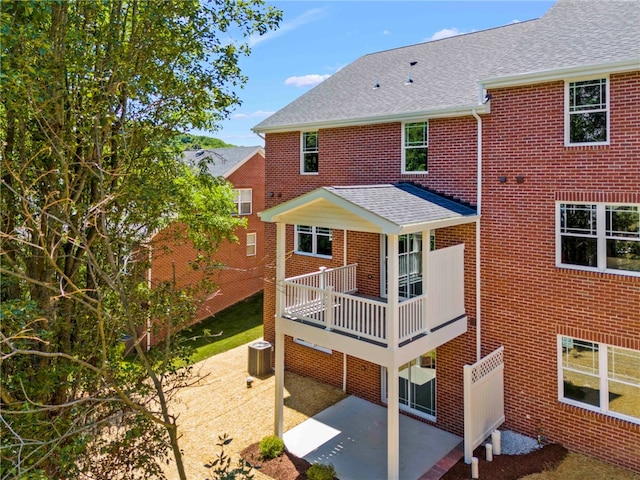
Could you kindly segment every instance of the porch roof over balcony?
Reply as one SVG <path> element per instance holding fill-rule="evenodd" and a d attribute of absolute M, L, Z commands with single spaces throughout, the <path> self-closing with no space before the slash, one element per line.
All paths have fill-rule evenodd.
<path fill-rule="evenodd" d="M 478 221 L 477 210 L 463 204 L 436 194 L 416 185 L 404 183 L 379 185 L 323 187 L 278 205 L 259 214 L 263 221 L 305 225 L 396 235 L 405 234 Z"/>

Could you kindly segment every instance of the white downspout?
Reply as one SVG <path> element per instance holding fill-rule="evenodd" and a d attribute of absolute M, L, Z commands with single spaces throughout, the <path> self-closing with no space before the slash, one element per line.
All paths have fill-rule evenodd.
<path fill-rule="evenodd" d="M 477 212 L 478 218 L 476 221 L 476 361 L 480 361 L 481 357 L 481 267 L 480 263 L 481 259 L 481 232 L 480 228 L 481 214 L 482 188 L 482 121 L 475 109 L 471 111 L 477 122 Z"/>

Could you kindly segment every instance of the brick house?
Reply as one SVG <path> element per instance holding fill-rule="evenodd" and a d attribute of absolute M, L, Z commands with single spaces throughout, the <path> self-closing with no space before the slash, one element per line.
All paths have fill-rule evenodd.
<path fill-rule="evenodd" d="M 239 214 L 247 219 L 247 226 L 236 231 L 238 242 L 234 243 L 223 241 L 215 255 L 221 266 L 209 278 L 217 287 L 214 291 L 206 292 L 206 297 L 202 298 L 192 323 L 200 321 L 262 290 L 264 279 L 264 224 L 256 214 L 265 208 L 265 159 L 263 147 L 254 146 L 184 151 L 185 161 L 196 161 L 211 157 L 214 161 L 208 165 L 208 172 L 215 177 L 223 177 L 234 185 Z M 151 285 L 174 280 L 179 287 L 183 287 L 197 284 L 203 277 L 203 273 L 192 268 L 191 264 L 197 257 L 199 253 L 190 241 L 184 239 L 176 240 L 175 229 L 184 229 L 182 225 L 174 224 L 154 235 L 152 242 L 152 255 L 150 275 Z"/>
<path fill-rule="evenodd" d="M 640 471 L 640 1 L 598 2 L 559 0 L 542 18 L 363 56 L 253 128 L 266 137 L 266 190 L 272 192 L 261 215 L 266 224 L 265 340 L 275 343 L 276 401 L 275 434 L 282 435 L 283 368 L 313 377 L 388 408 L 388 478 L 398 478 L 398 413 L 402 412 L 466 437 L 463 367 L 499 352 L 504 361 L 504 388 L 493 393 L 503 412 L 504 427 L 551 441 L 629 469 Z"/>

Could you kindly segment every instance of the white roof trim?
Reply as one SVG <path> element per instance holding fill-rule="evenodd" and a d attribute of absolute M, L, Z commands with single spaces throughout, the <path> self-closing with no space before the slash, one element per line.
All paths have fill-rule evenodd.
<path fill-rule="evenodd" d="M 487 89 L 491 88 L 526 85 L 551 81 L 562 80 L 572 77 L 579 76 L 606 75 L 613 73 L 622 73 L 630 71 L 640 70 L 640 58 L 634 58 L 614 63 L 596 64 L 587 66 L 571 67 L 539 72 L 534 72 L 523 74 L 485 79 L 480 82 L 483 88 Z"/>
<path fill-rule="evenodd" d="M 321 187 L 313 191 L 275 206 L 257 214 L 262 221 L 271 223 L 286 222 L 285 218 L 287 214 L 322 200 L 325 200 L 364 220 L 380 229 L 380 233 L 396 235 L 419 232 L 431 228 L 437 228 L 475 222 L 479 219 L 479 215 L 457 216 L 436 220 L 401 225 L 380 216 L 343 198 L 324 187 Z M 313 220 L 308 225 L 314 225 Z"/>
<path fill-rule="evenodd" d="M 489 113 L 490 109 L 488 104 L 483 104 L 479 104 L 418 112 L 410 112 L 392 115 L 388 115 L 376 117 L 368 117 L 307 123 L 280 125 L 272 127 L 259 128 L 252 128 L 253 133 L 275 133 L 288 132 L 300 130 L 313 130 L 329 128 L 335 128 L 362 125 L 369 125 L 386 123 L 401 122 L 434 118 L 447 118 L 471 115 L 474 110 L 479 114 Z"/>

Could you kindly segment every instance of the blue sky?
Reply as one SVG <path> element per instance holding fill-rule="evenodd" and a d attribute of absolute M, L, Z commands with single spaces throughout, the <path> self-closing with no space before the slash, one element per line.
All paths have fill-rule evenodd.
<path fill-rule="evenodd" d="M 193 132 L 214 136 L 228 143 L 241 146 L 263 145 L 262 140 L 250 130 L 257 123 L 303 94 L 318 83 L 361 56 L 370 53 L 476 31 L 540 17 L 553 5 L 554 1 L 433 1 L 429 0 L 401 1 L 289 1 L 267 2 L 283 11 L 283 19 L 279 29 L 264 36 L 251 38 L 252 54 L 240 62 L 241 70 L 250 78 L 245 87 L 238 92 L 242 102 L 216 132 Z"/>

